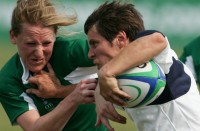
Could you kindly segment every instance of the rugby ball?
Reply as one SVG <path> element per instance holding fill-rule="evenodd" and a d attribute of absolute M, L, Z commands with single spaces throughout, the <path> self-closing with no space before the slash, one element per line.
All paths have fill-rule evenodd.
<path fill-rule="evenodd" d="M 118 81 L 119 88 L 129 94 L 132 98 L 128 100 L 123 100 L 127 102 L 127 106 L 124 106 L 130 108 L 131 108 L 148 105 L 149 104 L 155 100 L 157 98 L 158 98 L 163 91 L 165 87 L 166 83 L 166 79 L 165 75 L 163 71 L 159 66 L 159 65 L 154 62 L 154 61 L 150 61 L 148 62 L 143 64 L 139 66 L 133 68 L 121 74 L 116 77 Z"/>

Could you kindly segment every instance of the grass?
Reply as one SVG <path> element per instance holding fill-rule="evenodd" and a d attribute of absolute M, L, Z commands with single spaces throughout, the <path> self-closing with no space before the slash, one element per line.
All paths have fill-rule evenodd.
<path fill-rule="evenodd" d="M 111 125 L 115 128 L 115 131 L 136 131 L 136 129 L 133 121 L 129 119 L 128 115 L 123 111 L 117 109 L 118 113 L 119 113 L 127 118 L 127 123 L 125 124 L 121 124 L 114 122 L 111 121 Z"/>
<path fill-rule="evenodd" d="M 18 126 L 11 126 L 11 124 L 3 108 L 1 104 L 0 105 L 0 117 L 1 115 L 0 120 L 0 131 L 22 131 L 22 129 Z"/>
<path fill-rule="evenodd" d="M 1 115 L 0 120 L 0 131 L 22 131 L 22 129 L 18 126 L 11 126 L 11 124 L 2 106 L 1 105 L 0 103 L 0 117 Z M 115 128 L 115 131 L 123 131 L 121 130 L 128 131 L 136 131 L 134 124 L 128 117 L 126 113 L 122 111 L 118 110 L 119 113 L 128 118 L 127 121 L 127 123 L 125 124 L 121 124 L 114 122 L 111 121 L 111 125 Z"/>
<path fill-rule="evenodd" d="M 6 62 L 16 51 L 16 50 L 15 46 L 7 42 L 3 42 L 3 45 L 1 42 L 0 47 L 0 70 Z M 22 129 L 18 126 L 11 126 L 11 124 L 1 104 L 0 105 L 0 131 L 22 131 Z"/>

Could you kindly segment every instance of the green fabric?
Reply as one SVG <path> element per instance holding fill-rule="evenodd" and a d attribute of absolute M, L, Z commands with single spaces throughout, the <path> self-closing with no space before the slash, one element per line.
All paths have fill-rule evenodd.
<path fill-rule="evenodd" d="M 199 36 L 184 47 L 182 55 L 180 56 L 180 60 L 185 63 L 186 62 L 186 58 L 189 56 L 191 56 L 193 60 L 193 63 L 197 77 L 197 81 L 200 85 L 200 36 Z"/>
<path fill-rule="evenodd" d="M 28 101 L 33 101 L 38 110 L 41 116 L 53 110 L 62 99 L 43 99 L 36 96 L 28 94 L 29 97 L 26 97 L 25 89 L 32 88 L 32 85 L 25 83 L 23 84 L 24 79 L 22 79 L 24 72 L 20 59 L 18 54 L 15 54 L 0 71 L 0 101 L 6 112 L 12 124 L 16 123 L 16 118 L 26 111 L 30 110 L 32 105 L 28 105 Z M 63 78 L 66 76 L 78 67 L 86 67 L 93 66 L 92 61 L 88 59 L 87 54 L 89 48 L 86 40 L 81 40 L 75 39 L 77 40 L 62 38 L 57 38 L 52 56 L 50 62 L 57 76 L 63 85 L 71 84 Z M 106 131 L 107 129 L 101 124 L 97 129 L 95 126 L 96 119 L 95 104 L 84 104 L 79 106 L 79 107 L 67 124 L 64 129 L 68 131 Z M 32 74 L 27 70 L 28 76 Z M 32 99 L 26 99 L 30 97 Z"/>

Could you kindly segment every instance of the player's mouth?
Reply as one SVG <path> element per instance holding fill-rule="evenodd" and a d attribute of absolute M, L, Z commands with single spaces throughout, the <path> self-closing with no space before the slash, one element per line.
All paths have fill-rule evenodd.
<path fill-rule="evenodd" d="M 98 63 L 94 63 L 97 67 L 99 70 L 101 67 L 102 66 Z"/>
<path fill-rule="evenodd" d="M 32 62 L 35 64 L 39 64 L 43 63 L 44 59 L 45 58 L 40 58 L 42 59 L 32 59 Z"/>
<path fill-rule="evenodd" d="M 93 63 L 96 65 L 98 65 L 98 62 L 94 60 L 93 59 Z"/>

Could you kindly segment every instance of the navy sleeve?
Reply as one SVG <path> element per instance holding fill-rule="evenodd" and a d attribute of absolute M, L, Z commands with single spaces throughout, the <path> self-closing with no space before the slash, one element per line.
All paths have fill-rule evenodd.
<path fill-rule="evenodd" d="M 156 32 L 160 33 L 164 36 L 162 37 L 165 37 L 164 34 L 159 31 L 153 30 L 147 30 L 140 32 L 135 36 L 134 40 L 141 37 L 152 34 Z"/>

